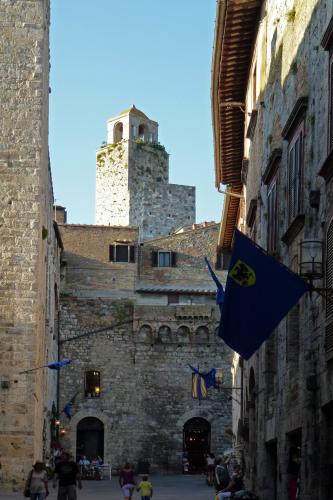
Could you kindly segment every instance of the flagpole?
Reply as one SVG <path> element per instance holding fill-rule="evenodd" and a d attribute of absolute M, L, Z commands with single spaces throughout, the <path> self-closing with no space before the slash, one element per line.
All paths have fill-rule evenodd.
<path fill-rule="evenodd" d="M 23 374 L 31 372 L 36 371 L 44 367 L 47 367 L 47 365 L 44 365 L 31 369 L 19 372 L 18 374 Z"/>

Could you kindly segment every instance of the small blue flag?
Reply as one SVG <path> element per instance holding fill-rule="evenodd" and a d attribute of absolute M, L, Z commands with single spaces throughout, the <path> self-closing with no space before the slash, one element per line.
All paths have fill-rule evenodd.
<path fill-rule="evenodd" d="M 76 398 L 78 394 L 78 391 L 66 404 L 63 410 L 63 412 L 67 417 L 70 421 L 71 417 L 71 404 L 73 404 L 74 403 Z"/>
<path fill-rule="evenodd" d="M 46 365 L 46 367 L 51 369 L 58 370 L 64 366 L 69 364 L 73 361 L 70 359 L 66 359 L 59 361 Z"/>
<path fill-rule="evenodd" d="M 245 359 L 249 359 L 269 336 L 305 292 L 310 290 L 311 286 L 276 260 L 239 231 L 235 229 L 235 238 L 228 276 L 219 330 L 219 335 L 228 345 Z"/>
<path fill-rule="evenodd" d="M 63 411 L 69 420 L 70 418 L 71 420 L 71 412 L 70 403 L 68 402 L 65 406 Z"/>
<path fill-rule="evenodd" d="M 205 257 L 205 261 L 207 265 L 212 278 L 216 284 L 217 288 L 216 302 L 219 306 L 222 313 L 222 308 L 224 300 L 224 297 L 225 293 L 222 285 L 218 278 L 214 272 L 207 258 L 208 257 Z"/>

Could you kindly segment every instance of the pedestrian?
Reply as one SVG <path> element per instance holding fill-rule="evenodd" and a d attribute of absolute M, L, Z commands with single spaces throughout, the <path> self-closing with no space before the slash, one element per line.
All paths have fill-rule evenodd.
<path fill-rule="evenodd" d="M 216 461 L 215 472 L 215 483 L 216 491 L 217 493 L 227 487 L 230 481 L 230 478 L 227 466 L 224 461 L 223 457 L 219 457 Z"/>
<path fill-rule="evenodd" d="M 212 453 L 208 453 L 206 456 L 206 463 L 207 479 L 207 483 L 209 486 L 213 486 L 214 482 L 215 461 L 215 455 Z"/>
<path fill-rule="evenodd" d="M 53 480 L 53 488 L 56 488 L 57 479 L 59 483 L 57 500 L 76 500 L 77 496 L 76 491 L 76 486 L 77 484 L 79 489 L 82 489 L 81 477 L 79 473 L 79 469 L 77 465 L 74 461 L 70 459 L 70 455 L 64 451 L 61 456 L 61 460 L 57 464 L 55 468 L 55 472 Z"/>
<path fill-rule="evenodd" d="M 217 494 L 216 499 L 217 500 L 223 500 L 224 498 L 228 498 L 232 497 L 235 493 L 241 494 L 241 492 L 245 493 L 242 472 L 241 474 L 241 469 L 239 464 L 234 465 L 234 470 L 231 478 L 227 486 L 221 491 Z"/>
<path fill-rule="evenodd" d="M 25 482 L 24 495 L 25 497 L 29 497 L 33 500 L 43 500 L 49 495 L 47 475 L 44 467 L 44 463 L 40 461 L 36 461 L 33 467 L 28 476 L 26 483 Z"/>
<path fill-rule="evenodd" d="M 128 462 L 126 462 L 123 469 L 120 471 L 119 478 L 119 483 L 121 487 L 124 496 L 124 500 L 131 500 L 136 484 L 134 471 L 131 467 Z"/>
<path fill-rule="evenodd" d="M 137 491 L 139 491 L 141 496 L 141 500 L 150 500 L 153 495 L 153 489 L 152 485 L 150 481 L 148 481 L 148 477 L 149 476 L 145 475 L 142 477 L 142 481 L 138 484 Z"/>

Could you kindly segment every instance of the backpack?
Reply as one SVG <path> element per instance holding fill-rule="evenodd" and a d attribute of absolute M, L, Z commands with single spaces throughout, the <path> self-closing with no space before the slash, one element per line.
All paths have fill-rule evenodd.
<path fill-rule="evenodd" d="M 228 470 L 226 466 L 227 465 L 220 464 L 216 466 L 215 471 L 215 477 L 216 487 L 222 489 L 223 489 L 229 484 L 230 480 L 230 478 Z"/>

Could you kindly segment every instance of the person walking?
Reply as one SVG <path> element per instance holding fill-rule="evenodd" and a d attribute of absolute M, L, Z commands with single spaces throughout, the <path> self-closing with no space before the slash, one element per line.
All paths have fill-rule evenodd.
<path fill-rule="evenodd" d="M 40 461 L 36 461 L 33 467 L 28 476 L 26 483 L 25 482 L 24 495 L 25 497 L 29 497 L 33 500 L 43 500 L 49 495 L 47 475 L 44 469 L 44 463 Z"/>
<path fill-rule="evenodd" d="M 131 500 L 136 484 L 134 471 L 130 466 L 128 462 L 126 462 L 123 469 L 120 471 L 119 478 L 119 483 L 121 487 L 124 496 L 124 500 Z"/>
<path fill-rule="evenodd" d="M 77 484 L 79 489 L 82 489 L 81 477 L 79 472 L 78 465 L 74 461 L 70 460 L 70 455 L 67 453 L 63 453 L 60 460 L 57 464 L 55 468 L 55 472 L 53 480 L 53 488 L 56 488 L 57 481 L 59 481 L 58 493 L 57 500 L 77 500 L 76 486 Z"/>
<path fill-rule="evenodd" d="M 150 500 L 153 495 L 153 489 L 152 485 L 150 481 L 148 481 L 148 476 L 144 475 L 142 478 L 142 480 L 139 484 L 137 488 L 137 491 L 139 491 L 141 496 L 141 500 Z"/>
<path fill-rule="evenodd" d="M 215 455 L 212 453 L 208 453 L 206 456 L 206 467 L 207 479 L 207 483 L 209 486 L 213 486 L 214 482 L 215 461 Z"/>

